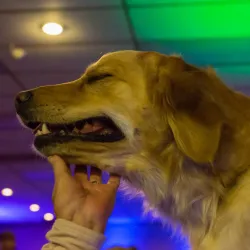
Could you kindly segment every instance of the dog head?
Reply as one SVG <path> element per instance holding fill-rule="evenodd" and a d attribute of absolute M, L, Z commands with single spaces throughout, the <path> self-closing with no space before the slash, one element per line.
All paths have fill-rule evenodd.
<path fill-rule="evenodd" d="M 72 82 L 50 86 L 45 86 L 19 93 L 16 99 L 16 107 L 17 113 L 25 125 L 33 130 L 36 136 L 34 144 L 37 150 L 46 156 L 54 154 L 60 155 L 71 163 L 83 163 L 121 166 L 132 156 L 141 154 L 152 159 L 151 155 L 160 153 L 168 143 L 174 140 L 178 147 L 185 155 L 198 162 L 208 162 L 213 160 L 217 150 L 220 139 L 220 133 L 222 122 L 222 114 L 211 92 L 212 85 L 220 83 L 216 76 L 210 72 L 187 64 L 178 56 L 167 56 L 152 52 L 121 51 L 108 54 L 104 56 L 98 61 L 90 66 L 78 80 Z"/>

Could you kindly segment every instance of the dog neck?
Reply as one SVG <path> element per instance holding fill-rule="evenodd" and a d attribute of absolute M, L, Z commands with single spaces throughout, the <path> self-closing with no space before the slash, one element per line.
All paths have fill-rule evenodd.
<path fill-rule="evenodd" d="M 174 144 L 171 144 L 161 156 L 161 163 L 159 162 L 160 156 L 156 156 L 155 160 L 142 154 L 130 159 L 137 167 L 130 170 L 126 169 L 126 173 L 123 173 L 124 181 L 123 189 L 131 196 L 142 196 L 144 199 L 144 213 L 150 212 L 154 217 L 158 217 L 161 221 L 169 223 L 170 222 L 174 225 L 182 225 L 184 230 L 187 231 L 192 228 L 202 228 L 204 232 L 200 235 L 204 235 L 211 224 L 212 220 L 215 216 L 219 200 L 224 190 L 218 179 L 213 174 L 210 165 L 198 165 L 185 157 L 179 151 Z"/>

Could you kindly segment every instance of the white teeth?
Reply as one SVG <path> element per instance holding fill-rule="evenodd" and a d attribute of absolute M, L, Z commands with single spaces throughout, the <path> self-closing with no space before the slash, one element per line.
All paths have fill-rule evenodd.
<path fill-rule="evenodd" d="M 62 131 L 61 129 L 60 134 L 65 135 L 65 131 L 63 129 Z"/>
<path fill-rule="evenodd" d="M 50 133 L 50 132 L 46 124 L 44 123 L 43 122 L 42 129 L 42 134 L 46 134 Z"/>
<path fill-rule="evenodd" d="M 108 130 L 109 129 L 105 129 L 103 130 L 102 130 L 100 134 L 103 135 L 107 135 L 112 134 L 112 131 Z"/>
<path fill-rule="evenodd" d="M 36 136 L 38 136 L 43 134 L 42 131 L 38 130 L 35 135 Z"/>
<path fill-rule="evenodd" d="M 51 133 L 50 132 L 46 124 L 44 122 L 42 125 L 42 130 L 37 130 L 36 134 L 34 135 L 36 136 L 43 135 Z"/>

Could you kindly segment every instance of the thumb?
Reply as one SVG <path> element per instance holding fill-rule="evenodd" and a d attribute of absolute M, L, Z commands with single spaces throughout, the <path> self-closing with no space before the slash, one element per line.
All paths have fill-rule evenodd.
<path fill-rule="evenodd" d="M 49 162 L 52 166 L 54 172 L 55 178 L 57 178 L 63 175 L 71 175 L 70 172 L 70 171 L 69 167 L 61 157 L 54 155 L 56 156 L 52 156 L 48 157 L 48 160 Z"/>

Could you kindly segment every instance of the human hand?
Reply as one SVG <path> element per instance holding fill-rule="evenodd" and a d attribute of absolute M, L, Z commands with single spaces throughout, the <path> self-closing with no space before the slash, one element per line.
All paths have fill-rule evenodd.
<path fill-rule="evenodd" d="M 112 212 L 115 202 L 116 193 L 120 183 L 120 177 L 111 175 L 107 184 L 102 184 L 101 175 L 101 171 L 96 168 L 91 168 L 90 180 L 88 182 L 87 167 L 85 166 L 76 166 L 74 177 L 71 174 L 69 166 L 58 156 L 52 156 L 47 159 L 51 164 L 53 168 L 55 177 L 55 181 L 53 193 L 53 198 L 54 210 L 57 218 L 59 218 L 67 220 L 100 233 L 104 233 L 107 221 Z"/>

